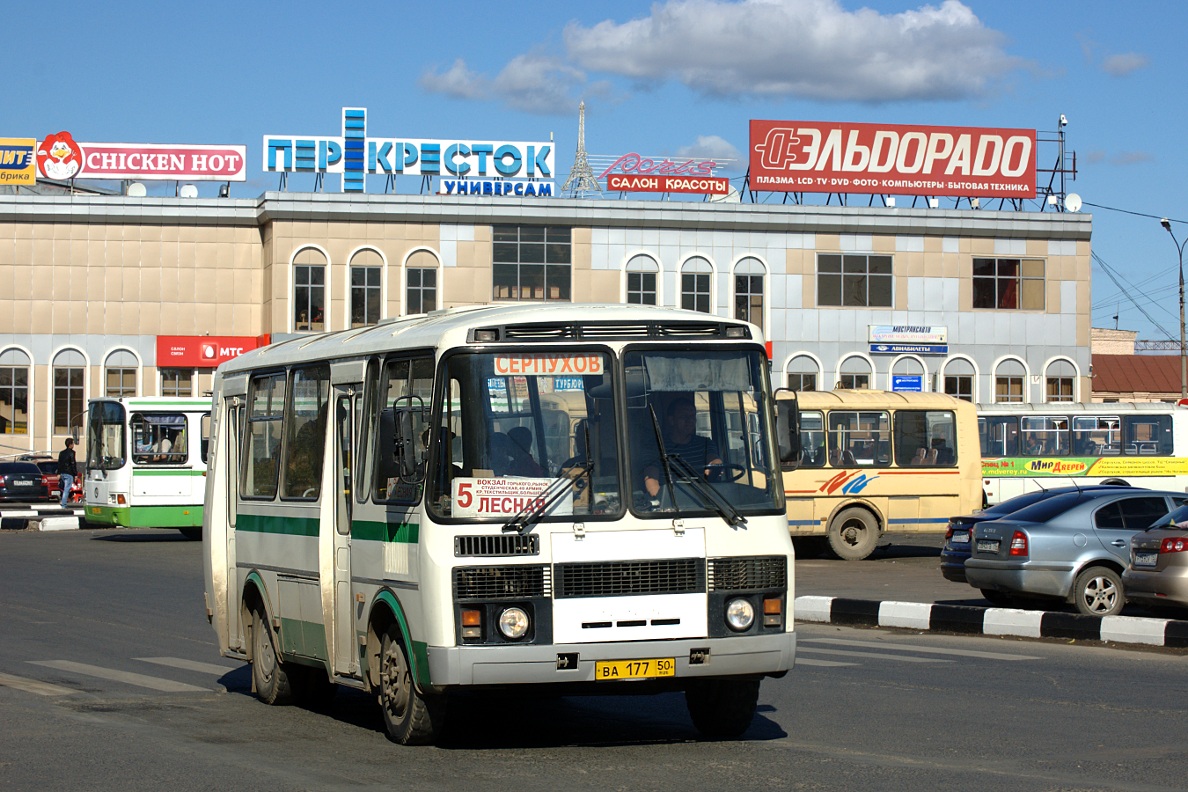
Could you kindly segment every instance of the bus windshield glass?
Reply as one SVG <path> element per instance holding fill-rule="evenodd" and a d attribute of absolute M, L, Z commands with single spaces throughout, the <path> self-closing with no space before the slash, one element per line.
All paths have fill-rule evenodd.
<path fill-rule="evenodd" d="M 629 467 L 632 503 L 640 514 L 657 516 L 719 514 L 733 524 L 737 514 L 782 508 L 780 476 L 774 466 L 765 358 L 757 351 L 687 351 L 632 349 L 624 357 Z"/>
<path fill-rule="evenodd" d="M 425 485 L 429 509 L 438 517 L 472 520 L 508 521 L 525 509 L 550 501 L 547 508 L 536 508 L 542 518 L 572 519 L 616 515 L 621 509 L 618 442 L 611 355 L 600 350 L 575 351 L 460 353 L 443 360 L 443 381 L 432 413 L 438 420 L 422 433 L 427 447 Z"/>
<path fill-rule="evenodd" d="M 96 401 L 91 404 L 88 425 L 86 468 L 90 470 L 119 470 L 126 462 L 125 409 L 120 403 L 109 401 Z"/>

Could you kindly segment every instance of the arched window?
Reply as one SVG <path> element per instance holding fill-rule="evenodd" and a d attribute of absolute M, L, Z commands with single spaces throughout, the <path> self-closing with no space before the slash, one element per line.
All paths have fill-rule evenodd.
<path fill-rule="evenodd" d="M 1045 402 L 1071 402 L 1075 400 L 1076 371 L 1071 361 L 1064 359 L 1057 359 L 1048 365 L 1045 372 Z"/>
<path fill-rule="evenodd" d="M 30 359 L 26 353 L 18 349 L 7 349 L 0 353 L 0 434 L 29 434 L 29 403 Z"/>
<path fill-rule="evenodd" d="M 635 255 L 626 264 L 626 303 L 631 304 L 657 305 L 657 278 L 659 270 L 658 264 L 652 257 L 645 255 Z"/>
<path fill-rule="evenodd" d="M 816 361 L 808 355 L 798 355 L 791 360 L 787 367 L 787 387 L 796 391 L 818 391 L 819 373 L 819 368 Z"/>
<path fill-rule="evenodd" d="M 917 357 L 903 357 L 894 361 L 891 371 L 891 391 L 923 391 L 927 390 L 925 383 L 926 370 L 923 364 Z"/>
<path fill-rule="evenodd" d="M 963 358 L 954 358 L 946 363 L 943 370 L 943 389 L 946 394 L 971 402 L 975 401 L 974 386 L 976 372 L 971 362 Z"/>
<path fill-rule="evenodd" d="M 845 389 L 867 389 L 871 388 L 872 371 L 870 363 L 863 357 L 855 355 L 843 360 L 839 369 L 839 378 L 838 387 Z"/>
<path fill-rule="evenodd" d="M 419 250 L 410 255 L 407 264 L 407 277 L 406 302 L 408 314 L 426 313 L 438 309 L 438 271 L 439 263 L 437 257 L 429 251 Z"/>
<path fill-rule="evenodd" d="M 375 249 L 366 248 L 356 252 L 351 258 L 349 270 L 350 284 L 350 324 L 352 328 L 376 324 L 381 317 L 383 258 Z"/>
<path fill-rule="evenodd" d="M 52 369 L 53 395 L 53 433 L 59 435 L 68 435 L 75 429 L 81 427 L 85 409 L 85 375 L 86 361 L 82 353 L 74 349 L 67 349 L 58 353 L 53 360 Z"/>
<path fill-rule="evenodd" d="M 124 349 L 119 349 L 110 353 L 104 361 L 104 395 L 115 398 L 133 396 L 137 395 L 137 383 L 138 361 L 135 355 L 131 351 Z"/>
<path fill-rule="evenodd" d="M 294 293 L 293 297 L 294 311 L 294 330 L 299 331 L 323 331 L 326 326 L 324 313 L 327 306 L 326 297 L 326 273 L 328 262 L 325 255 L 317 249 L 308 247 L 299 250 L 294 258 Z"/>
<path fill-rule="evenodd" d="M 734 288 L 735 318 L 750 322 L 764 329 L 764 302 L 766 269 L 761 261 L 753 257 L 747 257 L 738 261 L 734 269 Z"/>
<path fill-rule="evenodd" d="M 1026 401 L 1025 397 L 1026 369 L 1022 362 L 1016 359 L 1008 359 L 1001 362 L 995 370 L 995 395 L 994 402 L 999 403 L 1021 403 Z"/>
<path fill-rule="evenodd" d="M 712 267 L 707 259 L 700 257 L 691 257 L 682 265 L 681 274 L 681 308 L 711 313 L 711 294 L 710 289 L 711 283 Z"/>

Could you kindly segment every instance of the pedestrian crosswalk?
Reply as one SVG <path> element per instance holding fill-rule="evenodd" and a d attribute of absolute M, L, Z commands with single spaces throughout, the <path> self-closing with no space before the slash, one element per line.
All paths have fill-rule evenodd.
<path fill-rule="evenodd" d="M 147 690 L 165 694 L 184 694 L 207 693 L 226 689 L 223 677 L 245 667 L 242 663 L 201 661 L 177 657 L 130 657 L 125 667 L 117 668 L 65 659 L 29 660 L 28 665 L 55 672 L 50 679 L 39 678 L 34 674 L 25 675 L 0 672 L 0 686 L 48 697 L 59 697 L 88 692 L 83 680 L 103 680 L 114 683 L 118 688 Z M 798 636 L 796 667 L 843 668 L 879 663 L 924 664 L 944 665 L 969 660 L 986 660 L 1000 662 L 1038 661 L 1040 657 L 1021 654 L 931 646 L 920 644 L 827 637 Z"/>
<path fill-rule="evenodd" d="M 38 695 L 58 697 L 88 692 L 82 681 L 99 679 L 116 683 L 118 687 L 147 690 L 159 693 L 176 694 L 208 693 L 226 689 L 225 685 L 219 682 L 222 677 L 244 667 L 240 665 L 205 662 L 173 657 L 141 657 L 130 659 L 129 667 L 118 668 L 62 659 L 26 661 L 28 665 L 56 672 L 51 680 L 39 678 L 34 674 L 26 675 L 0 672 L 0 686 Z M 188 681 L 183 681 L 169 674 L 169 669 L 183 672 Z M 68 687 L 72 682 L 78 687 Z M 157 673 L 148 673 L 155 668 Z"/>
<path fill-rule="evenodd" d="M 1041 657 L 1009 653 L 959 649 L 880 641 L 833 638 L 799 637 L 797 644 L 796 666 L 831 668 L 862 665 L 864 661 L 924 664 L 948 664 L 958 662 L 961 658 L 1010 662 L 1040 660 Z"/>

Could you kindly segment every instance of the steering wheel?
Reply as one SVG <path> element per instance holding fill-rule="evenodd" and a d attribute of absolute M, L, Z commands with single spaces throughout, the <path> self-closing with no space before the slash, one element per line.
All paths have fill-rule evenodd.
<path fill-rule="evenodd" d="M 707 481 L 714 483 L 732 482 L 740 479 L 746 474 L 747 470 L 743 465 L 735 463 L 722 463 L 718 464 L 711 464 L 706 466 L 707 473 Z"/>

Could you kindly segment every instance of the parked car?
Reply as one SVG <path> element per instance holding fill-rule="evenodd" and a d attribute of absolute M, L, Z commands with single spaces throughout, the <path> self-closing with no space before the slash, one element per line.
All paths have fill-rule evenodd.
<path fill-rule="evenodd" d="M 1147 606 L 1171 606 L 1188 608 L 1188 506 L 1177 509 L 1147 529 L 1132 536 L 1130 546 L 1130 563 L 1121 575 L 1128 600 Z"/>
<path fill-rule="evenodd" d="M 50 495 L 56 498 L 60 497 L 60 481 L 57 458 L 47 454 L 28 454 L 20 456 L 18 461 L 27 461 L 35 463 L 46 478 L 47 484 L 50 490 Z"/>
<path fill-rule="evenodd" d="M 1126 603 L 1121 575 L 1129 560 L 1130 538 L 1180 506 L 1188 505 L 1188 495 L 1182 492 L 1155 491 L 1139 488 L 1101 488 L 1063 493 L 1040 501 L 1000 519 L 982 522 L 974 526 L 972 553 L 965 563 L 966 581 L 989 599 L 1009 602 L 1021 597 L 1057 598 L 1073 604 L 1081 614 L 1101 616 L 1118 614 Z"/>
<path fill-rule="evenodd" d="M 45 476 L 35 463 L 22 461 L 0 462 L 0 502 L 50 500 L 49 488 Z"/>
<path fill-rule="evenodd" d="M 1118 485 L 1091 485 L 1082 487 L 1071 486 L 1037 490 L 1024 493 L 974 513 L 950 518 L 940 556 L 940 567 L 943 578 L 955 582 L 966 582 L 964 563 L 970 555 L 971 540 L 973 527 L 978 523 L 1001 518 L 1050 497 L 1068 492 L 1097 490 L 1104 488 L 1116 489 Z"/>

